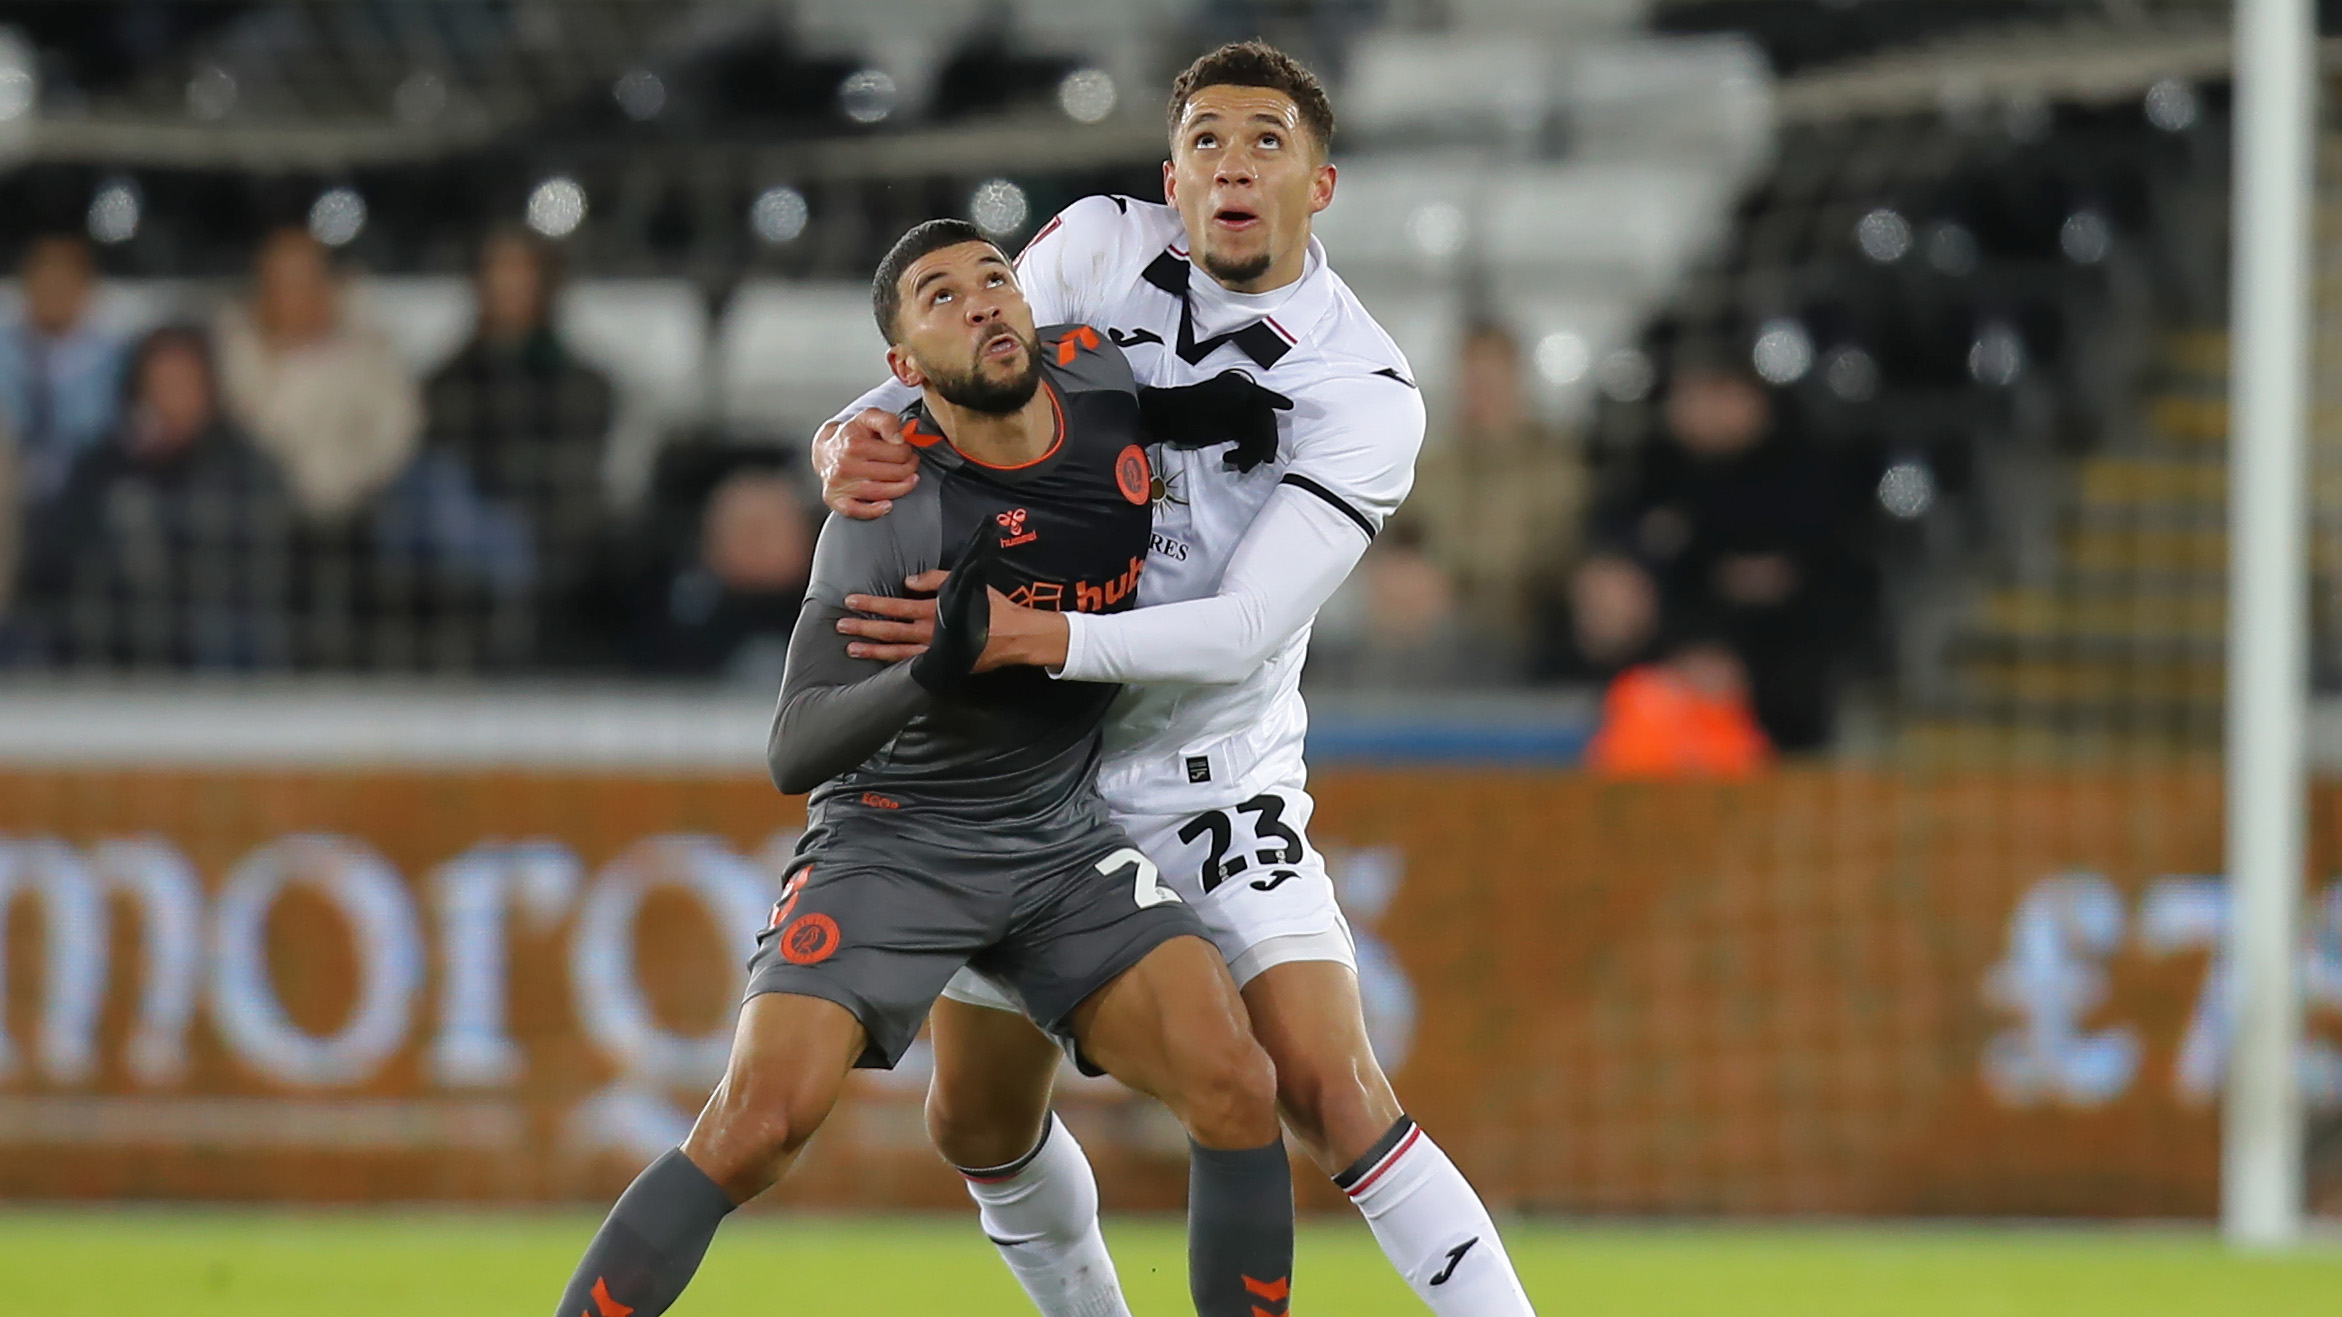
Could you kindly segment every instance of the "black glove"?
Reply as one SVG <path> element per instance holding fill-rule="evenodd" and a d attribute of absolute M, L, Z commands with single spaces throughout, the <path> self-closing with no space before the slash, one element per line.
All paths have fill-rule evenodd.
<path fill-rule="evenodd" d="M 927 649 L 910 661 L 912 679 L 932 694 L 949 695 L 970 676 L 988 643 L 990 612 L 988 588 L 993 555 L 992 528 L 987 520 L 963 549 L 938 596 L 934 632 Z"/>
<path fill-rule="evenodd" d="M 1231 369 L 1198 384 L 1171 388 L 1143 388 L 1139 391 L 1142 428 L 1149 442 L 1188 450 L 1233 443 L 1233 451 L 1225 458 L 1228 467 L 1244 473 L 1274 458 L 1278 450 L 1277 412 L 1292 409 L 1291 399 L 1259 385 L 1243 371 Z"/>

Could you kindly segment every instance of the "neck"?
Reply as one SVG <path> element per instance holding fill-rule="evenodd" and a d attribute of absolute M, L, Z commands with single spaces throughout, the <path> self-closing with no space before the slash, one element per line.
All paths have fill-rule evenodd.
<path fill-rule="evenodd" d="M 1008 467 L 1027 465 L 1046 455 L 1057 437 L 1055 409 L 1048 395 L 1048 385 L 1043 382 L 1024 406 L 1014 413 L 1002 414 L 977 411 L 952 404 L 931 388 L 922 391 L 926 409 L 948 440 L 963 454 L 986 465 Z"/>

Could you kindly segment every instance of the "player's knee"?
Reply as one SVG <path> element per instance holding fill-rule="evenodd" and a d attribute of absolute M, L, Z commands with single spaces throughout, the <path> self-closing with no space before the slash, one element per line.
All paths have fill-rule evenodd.
<path fill-rule="evenodd" d="M 1349 1066 L 1329 1064 L 1325 1058 L 1309 1055 L 1284 1058 L 1277 1066 L 1278 1103 L 1287 1117 L 1298 1125 L 1314 1130 L 1342 1122 L 1342 1118 L 1362 1110 L 1365 1104 L 1364 1088 Z"/>
<path fill-rule="evenodd" d="M 1276 1076 L 1268 1054 L 1248 1035 L 1238 1034 L 1196 1058 L 1187 1086 L 1186 1122 L 1192 1135 L 1207 1146 L 1226 1148 L 1256 1147 L 1277 1137 Z"/>
<path fill-rule="evenodd" d="M 769 1188 L 818 1127 L 825 1113 L 783 1077 L 735 1072 L 719 1085 L 683 1147 L 688 1157 L 741 1202 Z"/>
<path fill-rule="evenodd" d="M 1286 1124 L 1321 1165 L 1337 1170 L 1355 1158 L 1357 1148 L 1370 1145 L 1399 1118 L 1400 1110 L 1370 1053 L 1360 1056 L 1343 1047 L 1320 1050 L 1291 1049 L 1275 1058 L 1279 1109 Z"/>
<path fill-rule="evenodd" d="M 940 1155 L 953 1167 L 968 1169 L 1007 1166 L 1031 1151 L 1046 1123 L 1046 1112 L 1037 1120 L 1008 1118 L 1004 1113 L 982 1109 L 982 1105 L 958 1100 L 940 1088 L 931 1086 L 926 1102 L 925 1115 L 928 1136 Z"/>

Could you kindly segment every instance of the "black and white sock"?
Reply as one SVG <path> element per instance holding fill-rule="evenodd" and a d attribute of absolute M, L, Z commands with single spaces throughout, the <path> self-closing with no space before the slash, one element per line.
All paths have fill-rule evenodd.
<path fill-rule="evenodd" d="M 1259 1148 L 1229 1151 L 1208 1149 L 1192 1142 L 1188 1220 L 1191 1297 L 1198 1317 L 1281 1317 L 1288 1312 L 1294 1245 L 1294 1211 L 1290 1165 L 1282 1138 Z"/>
<path fill-rule="evenodd" d="M 1099 1224 L 1099 1198 L 1094 1172 L 1073 1133 L 1052 1113 L 1037 1145 L 1021 1159 L 1006 1166 L 982 1169 L 959 1168 L 978 1207 L 984 1231 L 1043 1317 L 1131 1317 Z"/>
<path fill-rule="evenodd" d="M 721 1221 L 735 1206 L 721 1188 L 676 1148 L 644 1170 L 619 1199 L 592 1240 L 562 1298 L 556 1317 L 658 1317 L 670 1308 L 695 1273 Z"/>
<path fill-rule="evenodd" d="M 1483 1203 L 1455 1165 L 1412 1120 L 1403 1116 L 1368 1153 L 1333 1179 L 1365 1217 L 1384 1252 L 1419 1297 L 1440 1317 L 1533 1317 L 1534 1312 Z"/>

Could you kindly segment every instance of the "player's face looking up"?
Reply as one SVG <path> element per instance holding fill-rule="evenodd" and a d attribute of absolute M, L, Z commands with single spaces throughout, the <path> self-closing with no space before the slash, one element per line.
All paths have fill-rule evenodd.
<path fill-rule="evenodd" d="M 1014 268 L 990 243 L 970 242 L 939 249 L 912 262 L 899 278 L 900 301 L 888 362 L 899 380 L 914 387 L 932 387 L 949 402 L 973 411 L 1002 415 L 1016 412 L 1032 399 L 1040 380 L 1040 355 L 1031 310 L 1016 282 Z"/>
<path fill-rule="evenodd" d="M 1194 256 L 1209 274 L 1235 292 L 1261 292 L 1295 282 L 1303 272 L 1312 217 L 1331 203 L 1336 178 L 1291 96 L 1270 88 L 1215 85 L 1199 89 L 1187 100 L 1165 168 L 1165 197 L 1180 213 Z"/>

